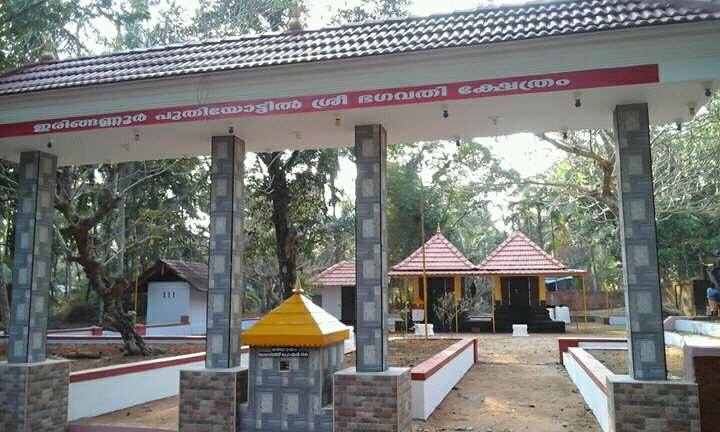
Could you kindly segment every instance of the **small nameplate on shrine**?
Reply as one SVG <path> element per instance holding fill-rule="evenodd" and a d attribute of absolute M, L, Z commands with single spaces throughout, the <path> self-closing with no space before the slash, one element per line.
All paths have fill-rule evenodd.
<path fill-rule="evenodd" d="M 309 358 L 309 351 L 305 350 L 300 350 L 296 348 L 289 348 L 283 347 L 281 348 L 274 348 L 267 350 L 259 350 L 257 354 L 259 358 Z"/>

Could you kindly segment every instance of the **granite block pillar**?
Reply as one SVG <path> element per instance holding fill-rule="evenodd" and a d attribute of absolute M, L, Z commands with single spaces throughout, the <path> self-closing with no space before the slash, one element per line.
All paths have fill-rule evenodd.
<path fill-rule="evenodd" d="M 210 246 L 208 269 L 209 275 L 207 309 L 206 369 L 181 371 L 179 402 L 179 432 L 211 431 L 216 432 L 234 432 L 240 428 L 240 404 L 247 400 L 247 370 L 241 367 L 241 329 L 244 282 L 243 269 L 244 241 L 244 171 L 245 143 L 234 136 L 214 136 L 211 143 L 212 164 L 211 169 Z"/>
<path fill-rule="evenodd" d="M 41 152 L 27 152 L 21 154 L 18 170 L 18 195 L 15 234 L 15 247 L 13 267 L 12 300 L 9 330 L 8 362 L 13 363 L 32 363 L 41 362 L 46 359 L 46 347 L 51 261 L 57 158 L 53 155 Z"/>
<path fill-rule="evenodd" d="M 662 319 L 662 300 L 658 264 L 652 167 L 650 144 L 648 108 L 647 104 L 616 106 L 614 114 L 615 133 L 617 140 L 618 180 L 619 184 L 621 240 L 630 361 L 630 375 L 637 380 L 666 380 L 666 365 L 664 335 Z"/>
<path fill-rule="evenodd" d="M 244 198 L 244 169 L 245 143 L 234 136 L 217 136 L 212 138 L 210 233 L 209 276 L 207 310 L 207 368 L 233 368 L 240 365 L 241 351 L 241 329 L 244 282 L 243 266 L 244 246 L 244 225 L 243 220 Z"/>
<path fill-rule="evenodd" d="M 54 155 L 41 152 L 26 152 L 21 154 L 18 169 L 18 194 L 15 235 L 11 313 L 9 325 L 8 362 L 0 362 L 0 430 L 10 432 L 40 432 L 63 431 L 66 425 L 69 378 L 69 361 L 46 360 L 46 347 L 50 275 L 57 159 Z"/>
<path fill-rule="evenodd" d="M 381 125 L 356 126 L 355 133 L 355 154 L 357 167 L 356 190 L 356 335 L 356 366 L 358 372 L 379 372 L 387 370 L 387 285 L 387 252 L 385 207 L 386 159 L 386 132 Z"/>

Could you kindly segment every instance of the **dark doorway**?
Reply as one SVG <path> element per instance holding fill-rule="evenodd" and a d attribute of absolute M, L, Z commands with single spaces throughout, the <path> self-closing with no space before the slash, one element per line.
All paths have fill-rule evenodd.
<path fill-rule="evenodd" d="M 453 330 L 449 328 L 447 323 L 442 319 L 442 315 L 439 311 L 438 303 L 445 294 L 453 292 L 453 278 L 433 277 L 428 279 L 428 295 L 429 299 L 428 308 L 428 322 L 433 325 L 434 332 L 448 332 Z"/>
<path fill-rule="evenodd" d="M 345 286 L 341 288 L 341 322 L 347 325 L 355 326 L 356 314 L 356 288 L 353 286 Z"/>
<path fill-rule="evenodd" d="M 530 316 L 531 310 L 530 289 L 529 278 L 525 277 L 506 277 L 502 279 L 502 287 L 503 303 L 510 306 L 510 313 L 513 324 L 528 324 Z"/>

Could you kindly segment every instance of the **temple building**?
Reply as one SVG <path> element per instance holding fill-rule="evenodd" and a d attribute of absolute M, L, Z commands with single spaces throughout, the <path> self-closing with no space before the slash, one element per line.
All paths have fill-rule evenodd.
<path fill-rule="evenodd" d="M 312 298 L 314 302 L 343 323 L 349 326 L 355 326 L 356 304 L 356 270 L 355 259 L 341 261 L 329 267 L 316 276 L 311 281 L 315 288 Z"/>
<path fill-rule="evenodd" d="M 423 247 L 419 248 L 399 263 L 391 268 L 389 276 L 393 278 L 399 278 L 409 285 L 409 289 L 412 293 L 412 303 L 414 308 L 418 306 L 424 308 L 425 298 L 425 291 L 423 287 L 423 269 L 427 279 L 428 315 L 428 324 L 433 324 L 435 331 L 455 331 L 459 320 L 452 320 L 456 323 L 449 323 L 443 319 L 443 315 L 440 310 L 441 299 L 448 293 L 453 293 L 456 302 L 463 297 L 466 278 L 480 274 L 475 265 L 446 238 L 438 227 L 437 232 L 424 245 L 424 267 L 423 263 Z"/>
<path fill-rule="evenodd" d="M 479 274 L 491 277 L 492 283 L 494 307 L 493 312 L 495 331 L 509 331 L 513 324 L 527 324 L 529 331 L 539 332 L 548 331 L 564 331 L 564 323 L 550 320 L 546 306 L 547 292 L 545 277 L 556 278 L 566 276 L 580 277 L 588 273 L 584 270 L 571 269 L 549 254 L 520 231 L 511 235 L 481 262 L 477 267 Z"/>

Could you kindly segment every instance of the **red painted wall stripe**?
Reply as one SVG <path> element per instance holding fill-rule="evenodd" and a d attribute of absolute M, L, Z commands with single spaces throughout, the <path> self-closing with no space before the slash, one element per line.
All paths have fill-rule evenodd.
<path fill-rule="evenodd" d="M 576 350 L 571 349 L 567 353 L 574 358 L 578 364 L 598 387 L 599 387 L 602 392 L 607 395 L 607 377 L 614 374 L 601 364 L 602 368 L 592 363 L 601 363 L 590 354 L 583 350 L 581 352 L 582 354 L 577 353 Z"/>
<path fill-rule="evenodd" d="M 117 365 L 75 372 L 70 373 L 70 383 L 80 382 L 123 375 L 128 374 L 142 372 L 174 366 L 204 361 L 206 356 L 205 352 L 191 354 L 167 358 L 163 358 L 137 362 L 121 365 Z M 244 354 L 249 353 L 249 347 L 245 346 L 240 350 Z"/>
<path fill-rule="evenodd" d="M 660 82 L 658 65 L 635 66 L 544 74 L 408 87 L 390 88 L 298 97 L 225 102 L 199 105 L 191 105 L 34 121 L 0 125 L 0 138 L 56 133 L 87 131 L 91 130 L 235 118 L 346 110 L 360 108 L 402 105 L 514 95 L 654 83 Z"/>
<path fill-rule="evenodd" d="M 451 361 L 467 349 L 469 345 L 472 345 L 474 362 L 477 362 L 477 339 L 473 338 L 467 338 L 461 340 L 411 369 L 411 379 L 415 381 L 425 381 L 431 377 Z"/>

